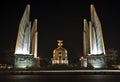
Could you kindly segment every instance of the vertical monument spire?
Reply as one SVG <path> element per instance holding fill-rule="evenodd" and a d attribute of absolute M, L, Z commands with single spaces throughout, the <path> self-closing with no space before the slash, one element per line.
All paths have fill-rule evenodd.
<path fill-rule="evenodd" d="M 90 42 L 89 37 L 89 31 L 88 24 L 86 19 L 85 18 L 83 22 L 84 22 L 83 37 L 84 37 L 83 40 L 83 48 L 84 52 L 83 50 L 84 57 L 85 57 L 89 54 L 90 48 L 89 40 Z"/>
<path fill-rule="evenodd" d="M 37 25 L 37 19 L 35 19 L 32 27 L 31 38 L 31 45 L 32 43 L 31 49 L 32 47 L 31 52 L 33 56 L 34 54 L 34 58 L 37 58 L 37 48 L 38 42 L 38 38 Z"/>
<path fill-rule="evenodd" d="M 30 36 L 31 26 L 31 22 L 29 21 L 30 13 L 30 5 L 28 4 L 25 9 L 24 13 L 21 19 L 19 26 L 17 38 L 15 50 L 15 54 L 30 54 Z"/>
<path fill-rule="evenodd" d="M 90 46 L 91 44 L 91 50 L 90 48 L 91 52 L 90 54 L 105 54 L 105 49 L 104 44 L 102 31 L 102 27 L 99 19 L 96 12 L 94 5 L 93 4 L 90 6 L 91 14 L 91 24 L 89 26 L 91 30 L 90 31 L 91 34 L 90 35 L 91 40 L 89 41 L 91 41 Z"/>

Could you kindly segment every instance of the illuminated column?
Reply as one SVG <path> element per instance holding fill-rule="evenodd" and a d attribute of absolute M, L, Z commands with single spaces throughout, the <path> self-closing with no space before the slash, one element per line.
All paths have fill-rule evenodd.
<path fill-rule="evenodd" d="M 89 53 L 90 48 L 90 44 L 89 40 L 90 42 L 89 37 L 89 31 L 88 24 L 86 19 L 84 19 L 84 25 L 83 38 L 83 47 L 84 51 L 83 52 L 85 58 Z"/>
<path fill-rule="evenodd" d="M 84 25 L 83 38 L 83 51 L 84 49 L 83 53 L 85 57 L 87 55 L 86 52 L 86 22 L 87 22 L 85 18 L 84 20 Z"/>
<path fill-rule="evenodd" d="M 31 38 L 32 47 L 32 51 L 31 52 L 33 56 L 34 54 L 34 58 L 37 58 L 37 48 L 38 42 L 38 38 L 37 25 L 37 19 L 35 19 L 32 27 Z"/>
<path fill-rule="evenodd" d="M 34 54 L 34 58 L 37 58 L 37 52 L 38 40 L 38 32 L 36 32 L 35 35 L 35 49 Z"/>

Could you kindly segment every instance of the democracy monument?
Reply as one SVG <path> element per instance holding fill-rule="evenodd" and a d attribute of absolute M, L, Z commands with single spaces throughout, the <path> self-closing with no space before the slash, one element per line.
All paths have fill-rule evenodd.
<path fill-rule="evenodd" d="M 105 52 L 104 39 L 103 40 L 102 28 L 101 24 L 96 12 L 94 5 L 90 5 L 91 19 L 88 24 L 86 19 L 84 19 L 84 24 L 83 39 L 83 51 L 84 49 L 83 53 L 84 55 L 81 59 L 81 66 L 83 67 L 92 66 L 94 68 L 105 68 L 107 67 L 106 63 L 105 54 L 106 56 Z"/>
<path fill-rule="evenodd" d="M 15 59 L 14 66 L 16 69 L 23 68 L 27 69 L 28 68 L 39 68 L 40 66 L 40 59 L 37 55 L 38 39 L 37 23 L 37 19 L 34 20 L 33 25 L 32 22 L 30 20 L 30 6 L 29 3 L 26 7 L 23 15 L 20 22 L 18 32 L 16 43 L 15 52 Z M 88 24 L 87 19 L 84 19 L 84 23 L 83 38 L 83 46 L 84 50 L 83 53 L 83 57 L 81 57 L 80 61 L 81 63 L 81 67 L 88 68 L 86 67 L 92 66 L 94 68 L 106 68 L 107 64 L 106 66 L 105 52 L 104 39 L 103 40 L 102 28 L 101 24 L 96 12 L 94 5 L 91 5 L 90 8 L 91 15 L 91 19 Z M 58 42 L 58 46 L 57 48 L 53 50 L 53 57 L 51 61 L 52 61 L 52 64 L 63 64 L 68 65 L 69 63 L 68 54 L 66 49 L 62 47 L 63 45 L 63 40 L 57 40 Z"/>
<path fill-rule="evenodd" d="M 37 24 L 37 19 L 34 20 L 32 27 L 32 30 L 31 28 L 30 13 L 30 5 L 27 5 L 21 20 L 19 26 L 17 39 L 16 43 L 15 52 L 15 63 L 14 67 L 17 68 L 30 68 L 39 67 L 39 62 L 40 64 L 39 57 L 37 57 L 37 53 L 38 39 Z"/>

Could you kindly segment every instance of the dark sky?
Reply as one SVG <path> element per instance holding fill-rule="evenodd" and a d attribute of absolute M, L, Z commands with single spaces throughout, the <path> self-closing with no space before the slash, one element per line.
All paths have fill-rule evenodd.
<path fill-rule="evenodd" d="M 83 45 L 83 36 L 82 32 L 83 28 L 83 19 L 85 18 L 89 20 L 90 20 L 90 4 L 94 4 L 102 25 L 103 33 L 104 40 L 106 49 L 110 48 L 114 48 L 119 51 L 120 51 L 120 29 L 119 31 L 120 25 L 120 7 L 119 2 L 108 0 L 72 0 L 74 1 L 66 0 L 60 0 L 54 1 L 48 0 L 50 1 L 44 0 L 45 1 L 39 0 L 38 1 L 32 0 L 34 1 L 26 0 L 4 0 L 4 1 L 0 3 L 0 49 L 0 53 L 4 52 L 5 50 L 14 49 L 15 49 L 18 27 L 25 8 L 28 3 L 32 6 L 31 7 L 30 19 L 33 23 L 33 19 L 37 18 L 38 20 L 38 29 L 39 35 L 38 48 L 38 52 L 39 56 L 44 57 L 52 57 L 52 52 L 57 46 L 57 39 L 63 39 L 64 43 L 63 47 L 67 49 L 71 57 L 76 56 L 76 57 L 82 55 Z"/>

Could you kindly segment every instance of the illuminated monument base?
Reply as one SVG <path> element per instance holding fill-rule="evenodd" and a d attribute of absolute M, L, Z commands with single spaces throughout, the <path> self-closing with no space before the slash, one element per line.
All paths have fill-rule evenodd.
<path fill-rule="evenodd" d="M 90 66 L 96 69 L 96 68 L 100 69 L 98 68 L 106 68 L 107 67 L 106 63 L 106 59 L 104 58 L 107 58 L 103 55 L 89 55 L 91 56 L 87 56 L 87 60 L 88 64 L 87 63 L 88 67 Z"/>
<path fill-rule="evenodd" d="M 15 68 L 21 68 L 19 69 L 23 68 L 21 69 L 34 68 L 38 68 L 40 66 L 39 62 L 39 58 L 34 58 L 33 55 L 24 55 L 18 54 L 20 55 L 16 55 L 15 58 Z"/>

